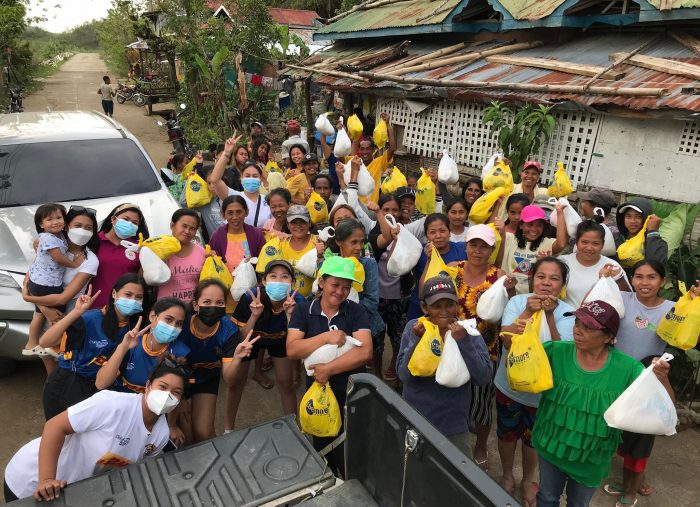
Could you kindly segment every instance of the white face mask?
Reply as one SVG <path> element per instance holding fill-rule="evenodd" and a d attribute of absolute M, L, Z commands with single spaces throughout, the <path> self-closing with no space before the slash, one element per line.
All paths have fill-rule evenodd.
<path fill-rule="evenodd" d="M 78 246 L 83 246 L 89 242 L 93 235 L 93 232 L 82 228 L 72 228 L 74 229 L 69 229 L 67 234 L 70 241 L 74 244 Z"/>
<path fill-rule="evenodd" d="M 146 398 L 147 408 L 157 415 L 167 414 L 173 411 L 178 405 L 180 400 L 177 398 L 169 391 L 156 390 L 154 389 L 149 392 Z"/>

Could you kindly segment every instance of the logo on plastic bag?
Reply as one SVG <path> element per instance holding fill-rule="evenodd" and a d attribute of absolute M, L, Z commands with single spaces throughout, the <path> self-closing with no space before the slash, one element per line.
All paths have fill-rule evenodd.
<path fill-rule="evenodd" d="M 312 415 L 327 415 L 329 412 L 329 408 L 327 405 L 325 408 L 321 409 L 317 409 L 315 408 L 313 403 L 313 399 L 310 399 L 307 403 L 305 409 L 307 414 Z"/>
<path fill-rule="evenodd" d="M 433 339 L 430 344 L 430 348 L 432 353 L 436 356 L 441 356 L 442 350 L 441 344 L 439 340 L 435 339 Z"/>
<path fill-rule="evenodd" d="M 195 181 L 191 181 L 190 183 L 190 187 L 193 192 L 198 192 L 200 191 L 202 187 L 199 182 Z"/>

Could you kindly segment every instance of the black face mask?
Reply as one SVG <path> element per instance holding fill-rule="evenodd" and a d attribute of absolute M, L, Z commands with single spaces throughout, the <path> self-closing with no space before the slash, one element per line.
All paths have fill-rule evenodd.
<path fill-rule="evenodd" d="M 201 322 L 207 326 L 214 326 L 221 318 L 225 316 L 226 311 L 226 307 L 210 306 L 205 306 L 207 307 L 200 306 L 197 314 Z"/>

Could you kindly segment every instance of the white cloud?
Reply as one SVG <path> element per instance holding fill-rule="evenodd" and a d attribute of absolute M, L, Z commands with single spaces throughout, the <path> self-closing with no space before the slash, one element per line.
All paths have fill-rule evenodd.
<path fill-rule="evenodd" d="M 43 16 L 47 19 L 36 25 L 46 30 L 57 33 L 63 32 L 89 21 L 96 19 L 101 19 L 105 17 L 111 4 L 111 0 L 30 0 L 28 8 L 28 17 Z"/>

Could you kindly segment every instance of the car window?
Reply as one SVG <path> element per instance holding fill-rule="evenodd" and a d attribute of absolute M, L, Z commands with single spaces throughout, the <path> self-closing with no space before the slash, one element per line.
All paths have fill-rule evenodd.
<path fill-rule="evenodd" d="M 92 199 L 150 192 L 160 189 L 160 183 L 144 155 L 132 140 L 120 138 L 6 145 L 0 144 L 0 206 L 5 207 L 42 204 L 52 202 Z"/>

